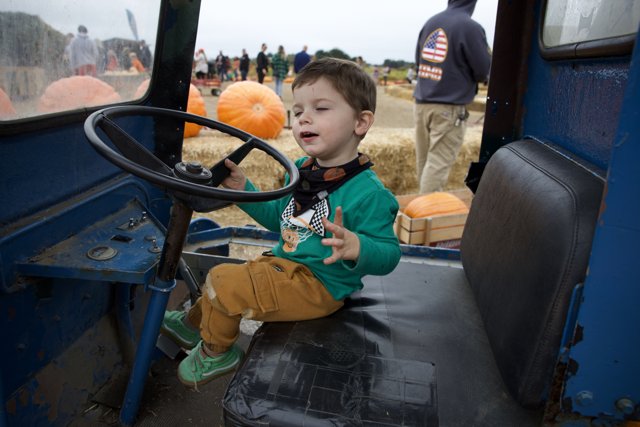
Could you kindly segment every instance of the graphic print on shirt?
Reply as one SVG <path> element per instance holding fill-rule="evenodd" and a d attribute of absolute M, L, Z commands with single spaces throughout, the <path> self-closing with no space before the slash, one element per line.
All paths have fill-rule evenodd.
<path fill-rule="evenodd" d="M 324 199 L 315 204 L 309 209 L 297 217 L 292 216 L 295 210 L 295 202 L 292 198 L 282 213 L 280 226 L 281 230 L 281 234 L 284 241 L 283 250 L 286 252 L 293 252 L 297 250 L 298 245 L 308 239 L 314 233 L 322 237 L 325 237 L 325 230 L 322 222 L 322 218 L 328 218 L 330 210 L 328 200 Z"/>
<path fill-rule="evenodd" d="M 425 78 L 430 79 L 436 81 L 441 81 L 443 71 L 441 67 L 426 65 L 428 64 L 420 64 L 418 74 L 420 78 Z"/>
<path fill-rule="evenodd" d="M 425 41 L 421 54 L 421 58 L 429 62 L 438 64 L 445 61 L 448 51 L 448 39 L 445 32 L 442 28 L 438 28 L 429 35 Z M 425 64 L 419 64 L 418 77 L 437 81 L 441 81 L 443 70 L 440 66 Z"/>
<path fill-rule="evenodd" d="M 423 46 L 422 53 L 422 58 L 429 62 L 438 63 L 442 63 L 446 58 L 448 50 L 448 39 L 446 33 L 442 28 L 439 28 L 432 32 L 427 38 Z"/>

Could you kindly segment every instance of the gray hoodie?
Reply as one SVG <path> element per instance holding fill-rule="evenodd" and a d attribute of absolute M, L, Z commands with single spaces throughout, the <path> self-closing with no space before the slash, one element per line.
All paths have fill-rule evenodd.
<path fill-rule="evenodd" d="M 98 56 L 98 50 L 94 41 L 88 37 L 87 33 L 79 32 L 70 44 L 69 48 L 70 52 L 70 64 L 73 70 L 83 65 L 96 64 Z"/>
<path fill-rule="evenodd" d="M 477 0 L 449 0 L 447 9 L 435 15 L 426 22 L 419 35 L 415 55 L 418 68 L 417 83 L 414 94 L 417 103 L 436 103 L 462 105 L 470 103 L 477 92 L 477 83 L 488 81 L 491 57 L 484 30 L 476 21 L 471 19 Z"/>

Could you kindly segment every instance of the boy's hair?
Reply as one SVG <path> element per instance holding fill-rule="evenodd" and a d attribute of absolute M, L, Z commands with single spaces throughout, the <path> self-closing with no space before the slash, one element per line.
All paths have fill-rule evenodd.
<path fill-rule="evenodd" d="M 377 89 L 375 83 L 371 77 L 354 62 L 335 58 L 326 57 L 311 62 L 305 66 L 295 78 L 292 84 L 292 91 L 301 86 L 314 83 L 321 77 L 327 79 L 330 83 L 345 99 L 350 106 L 355 109 L 358 113 L 367 110 L 375 114 Z"/>

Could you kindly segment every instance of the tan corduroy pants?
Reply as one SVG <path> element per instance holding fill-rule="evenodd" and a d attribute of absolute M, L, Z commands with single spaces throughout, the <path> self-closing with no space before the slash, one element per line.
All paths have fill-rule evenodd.
<path fill-rule="evenodd" d="M 452 167 L 456 160 L 457 155 L 463 143 L 466 129 L 466 120 L 458 121 L 458 115 L 464 112 L 464 106 L 444 104 L 416 104 L 414 106 L 414 114 L 416 139 L 415 143 L 416 151 L 416 168 L 418 181 L 421 193 L 441 191 L 446 184 Z"/>
<path fill-rule="evenodd" d="M 199 326 L 202 339 L 213 352 L 225 352 L 238 338 L 241 317 L 265 322 L 306 320 L 324 317 L 336 311 L 343 306 L 343 301 L 336 301 L 321 283 L 306 266 L 273 256 L 263 256 L 243 264 L 221 264 L 210 270 L 205 281 L 203 294 L 187 314 L 188 323 L 194 326 Z"/>

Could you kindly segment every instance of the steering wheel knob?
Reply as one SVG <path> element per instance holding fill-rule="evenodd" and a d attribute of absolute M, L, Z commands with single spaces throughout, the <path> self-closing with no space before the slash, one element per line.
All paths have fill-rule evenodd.
<path fill-rule="evenodd" d="M 185 166 L 187 171 L 190 173 L 196 174 L 200 174 L 201 173 L 203 169 L 202 165 L 198 162 L 187 162 Z"/>
<path fill-rule="evenodd" d="M 177 176 L 188 181 L 200 184 L 205 184 L 209 183 L 212 177 L 211 171 L 203 167 L 199 162 L 178 162 L 174 167 L 175 172 Z"/>

